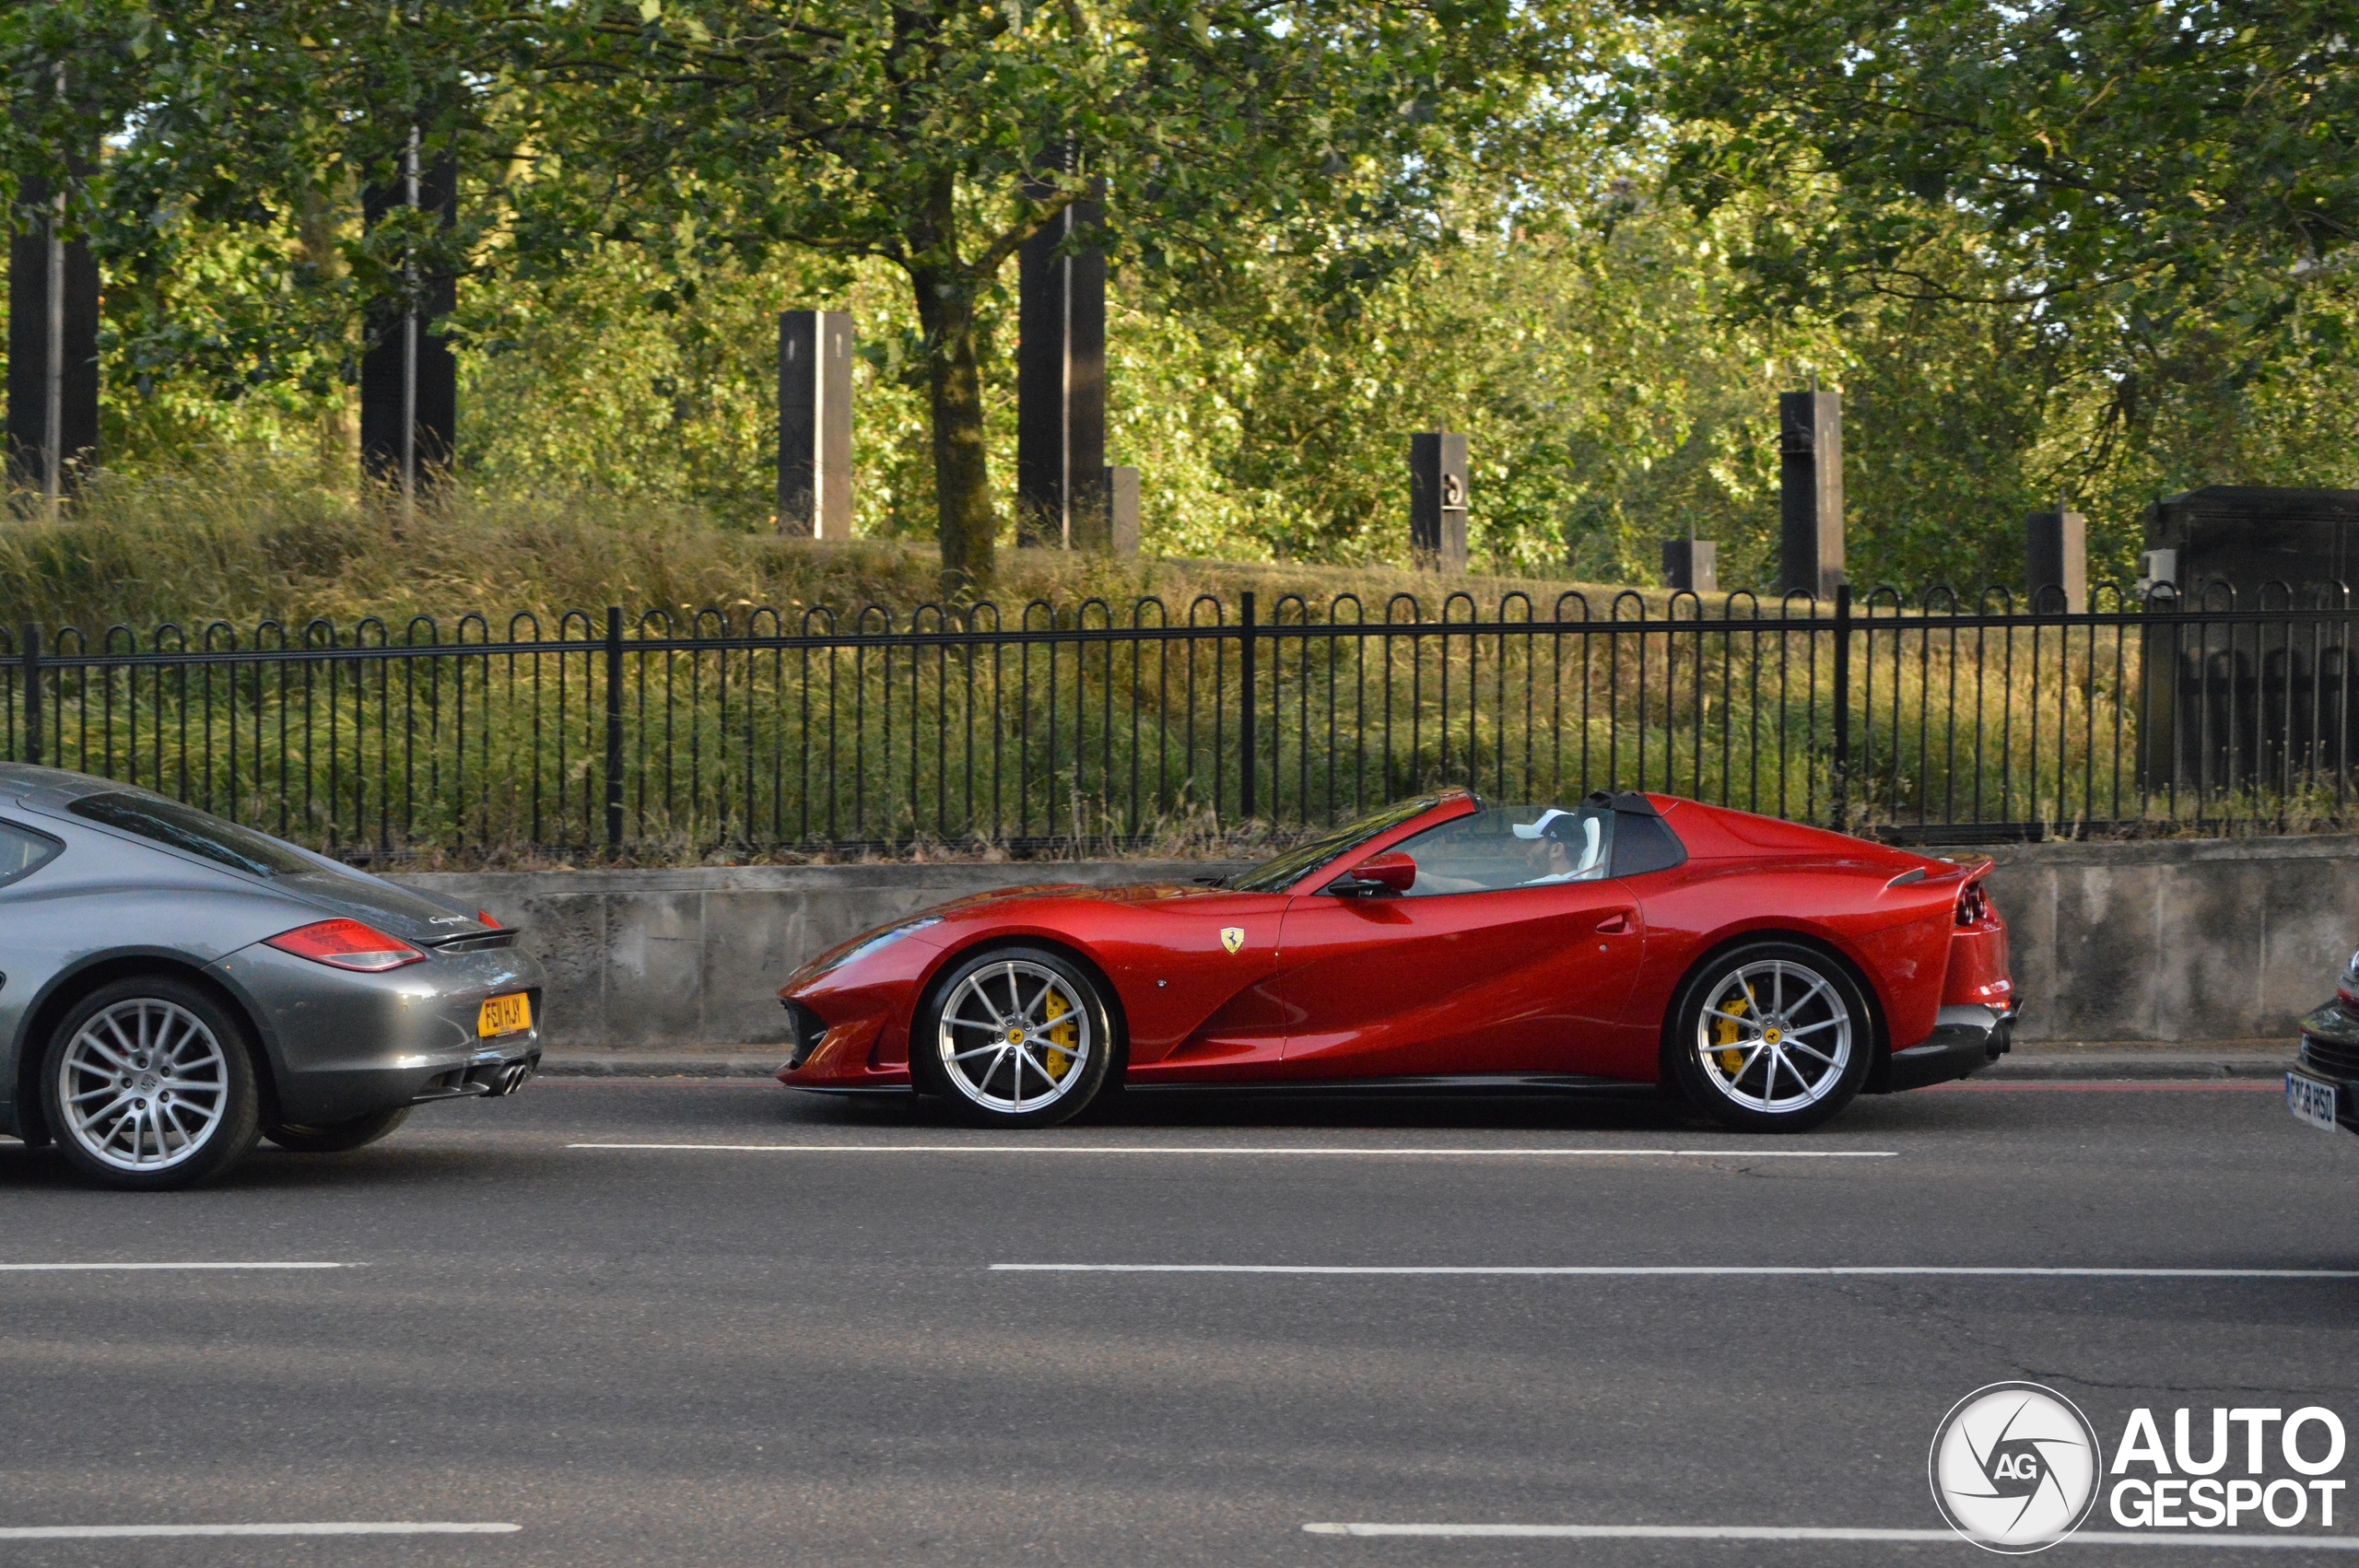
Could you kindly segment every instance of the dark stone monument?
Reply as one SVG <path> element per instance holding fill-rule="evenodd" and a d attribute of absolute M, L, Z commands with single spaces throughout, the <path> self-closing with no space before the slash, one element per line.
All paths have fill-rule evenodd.
<path fill-rule="evenodd" d="M 2358 619 L 2317 617 L 2206 622 L 2194 618 L 2204 611 L 2282 612 L 2344 609 L 2359 562 L 2359 491 L 2207 486 L 2155 502 L 2146 515 L 2148 617 L 2142 633 L 2146 688 L 2141 712 L 2140 766 L 2149 790 L 2281 790 L 2315 769 L 2337 771 L 2359 756 Z"/>
<path fill-rule="evenodd" d="M 1104 469 L 1102 482 L 1107 500 L 1110 532 L 1109 548 L 1117 556 L 1136 556 L 1140 549 L 1140 470 L 1133 466 L 1110 466 Z"/>
<path fill-rule="evenodd" d="M 1468 562 L 1469 463 L 1467 437 L 1464 433 L 1428 432 L 1413 434 L 1410 439 L 1411 499 L 1411 540 L 1414 563 L 1420 569 L 1463 573 Z"/>
<path fill-rule="evenodd" d="M 1781 591 L 1807 593 L 1817 599 L 1831 599 L 1845 577 L 1840 394 L 1814 390 L 1779 394 L 1780 437 Z"/>
<path fill-rule="evenodd" d="M 367 310 L 368 343 L 360 367 L 360 455 L 364 473 L 411 496 L 433 466 L 449 464 L 454 457 L 457 403 L 455 357 L 434 326 L 455 308 L 455 276 L 437 268 L 416 278 L 414 298 L 380 298 Z M 364 223 L 371 228 L 400 206 L 421 208 L 437 213 L 440 228 L 450 228 L 456 223 L 458 173 L 456 160 L 444 157 L 420 167 L 414 141 L 403 179 L 392 185 L 368 187 L 362 192 Z"/>
<path fill-rule="evenodd" d="M 778 528 L 781 533 L 834 541 L 851 537 L 852 351 L 856 333 L 851 314 L 838 311 L 798 310 L 780 313 L 779 320 L 778 396 Z"/>
<path fill-rule="evenodd" d="M 2025 522 L 2025 553 L 2030 609 L 2038 614 L 2061 611 L 2077 614 L 2087 611 L 2087 579 L 2084 516 L 2060 506 L 2059 509 L 2030 514 Z"/>
<path fill-rule="evenodd" d="M 1070 205 L 1022 247 L 1019 258 L 1017 521 L 1019 544 L 1060 547 L 1103 547 L 1108 535 L 1104 486 L 1106 413 L 1105 358 L 1106 263 L 1101 252 L 1085 247 L 1102 221 L 1098 203 L 1086 200 Z M 1045 182 L 1032 187 L 1037 195 L 1051 189 Z"/>
<path fill-rule="evenodd" d="M 2306 605 L 2317 589 L 2329 585 L 2359 587 L 2359 491 L 2213 486 L 2157 500 L 2146 514 L 2146 546 L 2150 555 L 2165 552 L 2168 570 L 2155 579 L 2172 582 L 2189 608 L 2228 607 L 2232 592 L 2236 609 L 2262 608 L 2265 590 L 2282 606 L 2288 590 Z"/>
<path fill-rule="evenodd" d="M 6 422 L 8 464 L 15 482 L 50 497 L 69 494 L 79 476 L 96 465 L 100 438 L 99 268 L 86 242 L 62 240 L 44 228 L 13 237 L 9 259 L 9 357 Z M 19 191 L 27 208 L 55 212 L 46 181 L 27 179 Z"/>
<path fill-rule="evenodd" d="M 1665 584 L 1673 591 L 1687 591 L 1702 594 L 1717 592 L 1717 542 L 1690 539 L 1662 541 L 1662 567 Z"/>

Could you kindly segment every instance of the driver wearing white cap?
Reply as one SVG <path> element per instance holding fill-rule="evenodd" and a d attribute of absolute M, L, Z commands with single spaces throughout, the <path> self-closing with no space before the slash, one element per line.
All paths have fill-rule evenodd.
<path fill-rule="evenodd" d="M 1521 883 L 1528 886 L 1568 882 L 1602 875 L 1603 852 L 1601 819 L 1597 813 L 1581 813 L 1551 807 L 1532 824 L 1512 825 L 1515 837 L 1541 843 L 1548 871 Z"/>

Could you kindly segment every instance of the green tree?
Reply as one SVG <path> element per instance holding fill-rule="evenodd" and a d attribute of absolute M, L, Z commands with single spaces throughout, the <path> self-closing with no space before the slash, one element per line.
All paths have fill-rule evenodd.
<path fill-rule="evenodd" d="M 1545 77 L 1553 18 L 1501 0 L 1070 0 L 1027 7 L 1021 0 L 640 0 L 563 8 L 560 35 L 541 61 L 539 141 L 547 163 L 522 190 L 516 243 L 529 254 L 559 255 L 586 240 L 659 230 L 751 254 L 785 244 L 836 257 L 884 259 L 905 274 L 922 334 L 944 574 L 954 587 L 989 578 L 998 524 L 989 480 L 980 324 L 986 298 L 1022 244 L 1070 204 L 1103 191 L 1109 249 L 1151 261 L 1250 246 L 1262 219 L 1348 209 L 1379 193 L 1398 201 L 1508 101 Z M 1079 147 L 1079 158 L 1044 159 L 1059 147 Z"/>

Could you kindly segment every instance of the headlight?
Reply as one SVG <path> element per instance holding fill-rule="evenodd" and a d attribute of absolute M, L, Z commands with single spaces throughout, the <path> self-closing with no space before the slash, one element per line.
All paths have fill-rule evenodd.
<path fill-rule="evenodd" d="M 2359 1007 L 2359 952 L 2355 952 L 2341 977 L 2338 986 L 2338 997 L 2341 1001 L 2353 1007 Z"/>
<path fill-rule="evenodd" d="M 826 959 L 810 970 L 805 978 L 815 979 L 845 965 L 869 956 L 905 937 L 940 922 L 941 917 L 923 917 L 887 929 L 859 942 Z"/>

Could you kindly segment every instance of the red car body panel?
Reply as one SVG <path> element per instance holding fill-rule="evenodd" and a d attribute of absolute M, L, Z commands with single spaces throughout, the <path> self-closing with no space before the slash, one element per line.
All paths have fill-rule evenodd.
<path fill-rule="evenodd" d="M 1866 982 L 1884 1053 L 1925 1042 L 1945 1005 L 2013 1010 L 2004 921 L 1977 889 L 1990 862 L 1957 863 L 1829 832 L 1667 797 L 1648 798 L 1687 851 L 1684 865 L 1615 879 L 1414 897 L 1342 897 L 1318 891 L 1356 863 L 1481 805 L 1461 793 L 1357 846 L 1280 892 L 1246 893 L 1198 886 L 1036 887 L 970 897 L 911 919 L 917 928 L 863 952 L 874 932 L 801 968 L 780 992 L 827 1025 L 821 1042 L 780 1080 L 797 1087 L 839 1090 L 907 1087 L 911 1027 L 925 989 L 947 965 L 980 946 L 1034 943 L 1062 948 L 1098 971 L 1120 1014 L 1126 1082 L 1142 1084 L 1549 1076 L 1656 1082 L 1661 1075 L 1664 1021 L 1685 977 L 1711 952 L 1745 936 L 1781 934 L 1833 947 Z"/>

